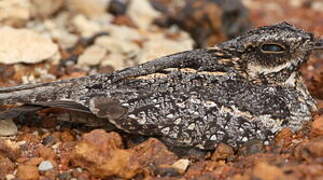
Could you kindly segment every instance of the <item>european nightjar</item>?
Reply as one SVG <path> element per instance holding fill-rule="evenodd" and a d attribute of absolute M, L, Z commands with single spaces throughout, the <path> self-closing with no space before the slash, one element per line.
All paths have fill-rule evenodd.
<path fill-rule="evenodd" d="M 1 119 L 17 116 L 22 112 L 49 107 L 58 107 L 91 113 L 122 130 L 129 133 L 158 137 L 172 146 L 197 147 L 201 149 L 214 149 L 217 144 L 221 142 L 236 146 L 252 139 L 268 140 L 272 138 L 275 133 L 285 127 L 289 127 L 293 130 L 299 130 L 305 122 L 311 120 L 311 111 L 315 110 L 315 102 L 308 92 L 298 72 L 300 65 L 307 61 L 312 50 L 323 49 L 323 40 L 317 39 L 311 34 L 284 22 L 279 24 L 257 28 L 228 41 L 206 49 L 198 49 L 167 56 L 136 66 L 128 68 L 108 74 L 99 74 L 75 79 L 39 84 L 31 84 L 0 88 L 0 105 L 21 103 L 29 108 L 20 107 L 0 112 Z"/>

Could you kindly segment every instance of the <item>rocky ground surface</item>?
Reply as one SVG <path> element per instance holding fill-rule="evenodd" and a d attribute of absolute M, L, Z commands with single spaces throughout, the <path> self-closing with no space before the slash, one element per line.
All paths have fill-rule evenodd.
<path fill-rule="evenodd" d="M 319 0 L 244 0 L 240 3 L 233 1 L 223 1 L 219 0 L 215 3 L 208 0 L 194 1 L 170 0 L 21 0 L 2 0 L 0 4 L 0 86 L 10 86 L 23 83 L 44 82 L 79 77 L 96 73 L 105 73 L 142 63 L 157 57 L 198 47 L 205 47 L 230 38 L 254 26 L 266 25 L 286 21 L 304 29 L 313 32 L 318 36 L 323 36 L 323 2 Z M 236 150 L 224 144 L 220 144 L 214 152 L 210 152 L 190 155 L 182 155 L 169 150 L 163 143 L 154 138 L 143 140 L 139 137 L 130 136 L 121 132 L 114 132 L 102 127 L 94 127 L 73 123 L 75 119 L 86 119 L 84 115 L 56 109 L 50 109 L 12 120 L 0 121 L 0 179 L 13 180 L 53 180 L 144 179 L 218 179 L 251 180 L 258 179 L 266 180 L 287 179 L 323 179 L 323 54 L 314 54 L 311 59 L 302 69 L 307 84 L 312 95 L 317 99 L 319 111 L 313 114 L 313 121 L 298 132 L 293 132 L 289 129 L 285 129 L 278 133 L 272 145 L 265 146 L 258 142 L 252 142 Z"/>

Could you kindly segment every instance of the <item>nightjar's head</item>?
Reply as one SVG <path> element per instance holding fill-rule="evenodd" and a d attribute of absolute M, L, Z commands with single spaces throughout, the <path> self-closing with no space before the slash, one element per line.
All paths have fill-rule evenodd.
<path fill-rule="evenodd" d="M 275 78 L 276 76 L 287 75 L 294 71 L 298 70 L 299 66 L 307 60 L 312 50 L 317 49 L 323 49 L 322 40 L 315 39 L 312 33 L 309 33 L 295 27 L 285 22 L 270 26 L 266 26 L 252 30 L 230 41 L 225 42 L 220 45 L 220 47 L 234 53 L 240 58 L 240 62 L 249 75 L 257 78 L 266 76 Z M 289 77 L 278 77 L 283 81 Z"/>

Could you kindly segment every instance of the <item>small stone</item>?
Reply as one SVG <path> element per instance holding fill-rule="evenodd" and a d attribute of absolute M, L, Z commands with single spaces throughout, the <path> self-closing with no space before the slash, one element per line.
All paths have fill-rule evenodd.
<path fill-rule="evenodd" d="M 15 168 L 15 163 L 11 161 L 8 157 L 2 156 L 0 153 L 0 177 L 1 177 L 0 179 L 6 175 L 10 173 L 14 173 L 13 172 Z"/>
<path fill-rule="evenodd" d="M 13 121 L 12 119 L 8 119 L 4 120 L 0 120 L 0 136 L 12 136 L 17 134 L 18 130 L 17 126 L 16 125 Z"/>
<path fill-rule="evenodd" d="M 17 177 L 18 178 L 22 180 L 38 180 L 39 178 L 39 173 L 38 168 L 34 166 L 30 166 L 20 165 L 19 167 L 18 165 L 17 174 L 16 173 Z"/>
<path fill-rule="evenodd" d="M 34 17 L 40 17 L 44 18 L 48 17 L 58 11 L 64 4 L 64 0 L 45 0 L 47 1 L 41 0 L 31 0 L 31 15 Z"/>
<path fill-rule="evenodd" d="M 16 29 L 9 27 L 2 27 L 0 30 L 1 37 L 0 50 L 0 63 L 8 64 L 21 63 L 37 63 L 47 59 L 49 59 L 58 54 L 58 49 L 57 45 L 52 42 L 49 38 L 44 37 L 37 33 L 33 31 L 26 29 Z"/>
<path fill-rule="evenodd" d="M 190 160 L 186 159 L 181 159 L 177 161 L 173 164 L 172 163 L 172 167 L 178 170 L 178 172 L 182 174 L 185 173 L 185 172 L 190 164 Z"/>
<path fill-rule="evenodd" d="M 131 149 L 131 151 L 134 151 L 131 159 L 134 161 L 138 161 L 141 166 L 148 166 L 151 164 L 153 164 L 160 167 L 163 166 L 170 166 L 176 162 L 177 160 L 178 162 L 178 157 L 172 152 L 168 150 L 167 146 L 165 146 L 162 142 L 155 138 L 149 138 L 149 139 Z"/>
<path fill-rule="evenodd" d="M 135 162 L 130 159 L 131 153 L 125 150 L 121 149 L 122 145 L 122 141 L 120 136 L 116 133 L 112 132 L 107 134 L 104 130 L 94 130 L 89 133 L 85 134 L 80 142 L 76 146 L 71 159 L 74 164 L 83 168 L 87 169 L 91 174 L 102 178 L 115 175 L 124 178 L 129 179 L 136 175 L 140 170 L 138 162 Z"/>
<path fill-rule="evenodd" d="M 62 47 L 62 49 L 66 49 L 72 47 L 76 44 L 79 39 L 78 35 L 72 33 L 68 31 L 66 26 L 69 26 L 66 24 L 68 20 L 65 18 L 68 18 L 62 14 L 64 13 L 62 13 L 59 15 L 54 19 L 48 19 L 44 20 L 44 22 L 38 25 L 39 27 L 37 28 L 42 29 L 46 29 L 47 33 L 51 36 L 51 38 L 56 40 L 60 47 Z M 32 26 L 32 28 L 35 28 L 35 26 Z"/>
<path fill-rule="evenodd" d="M 105 49 L 99 46 L 93 45 L 86 49 L 83 54 L 79 57 L 78 61 L 78 65 L 83 66 L 94 66 L 100 64 L 101 60 L 103 59 L 106 54 L 107 53 Z"/>
<path fill-rule="evenodd" d="M 142 29 L 148 29 L 151 25 L 155 18 L 159 17 L 160 15 L 160 13 L 154 9 L 151 5 L 148 0 L 133 0 L 131 1 L 130 1 L 127 12 L 127 15 L 132 18 L 132 19 L 137 26 Z"/>
<path fill-rule="evenodd" d="M 12 174 L 7 174 L 5 179 L 7 180 L 11 180 L 15 179 L 15 176 Z"/>
<path fill-rule="evenodd" d="M 102 15 L 103 15 L 106 13 L 106 9 L 108 5 L 109 1 L 110 0 L 70 0 L 66 0 L 66 2 L 68 9 L 77 13 L 83 14 L 87 16 L 88 17 L 96 17 Z"/>
<path fill-rule="evenodd" d="M 43 161 L 39 164 L 38 169 L 40 171 L 46 171 L 50 170 L 54 168 L 53 164 L 49 161 L 47 160 L 48 161 Z"/>
<path fill-rule="evenodd" d="M 323 12 L 323 2 L 321 1 L 315 1 L 311 4 L 311 8 L 314 10 L 318 11 Z"/>
<path fill-rule="evenodd" d="M 1 22 L 5 22 L 5 24 L 11 25 L 15 25 L 14 24 L 27 21 L 30 17 L 30 12 L 29 8 L 30 4 L 29 0 L 3 0 L 1 1 L 0 2 L 0 20 Z"/>
<path fill-rule="evenodd" d="M 257 139 L 253 140 L 252 140 L 245 143 L 238 149 L 238 154 L 240 155 L 247 156 L 259 153 L 263 153 L 265 152 L 265 148 L 263 142 L 260 140 L 255 140 Z"/>
<path fill-rule="evenodd" d="M 101 65 L 102 66 L 109 66 L 113 67 L 114 70 L 119 70 L 123 69 L 126 65 L 125 61 L 126 57 L 125 56 L 120 54 L 114 53 L 115 54 L 110 54 L 103 59 Z"/>
<path fill-rule="evenodd" d="M 58 174 L 58 179 L 63 180 L 71 180 L 72 178 L 72 176 L 70 172 L 65 172 Z"/>
<path fill-rule="evenodd" d="M 234 156 L 234 151 L 232 147 L 228 145 L 221 143 L 217 146 L 217 147 L 213 154 L 212 153 L 211 160 L 217 161 L 220 160 L 225 160 L 229 158 Z"/>
<path fill-rule="evenodd" d="M 12 160 L 16 160 L 19 156 L 21 152 L 20 148 L 18 144 L 10 140 L 4 140 L 0 139 L 0 155 L 2 155 L 6 157 L 7 157 Z"/>
<path fill-rule="evenodd" d="M 39 146 L 37 149 L 37 151 L 40 157 L 44 158 L 45 159 L 54 160 L 56 158 L 56 154 L 51 148 L 44 146 Z"/>
<path fill-rule="evenodd" d="M 95 42 L 96 45 L 103 47 L 105 47 L 109 52 L 114 53 L 122 54 L 133 53 L 137 52 L 140 50 L 139 46 L 130 40 L 125 40 L 117 38 L 113 35 L 109 36 L 103 36 L 98 38 Z M 127 36 L 127 34 L 122 34 L 125 36 Z"/>
<path fill-rule="evenodd" d="M 99 24 L 86 18 L 84 15 L 80 14 L 79 14 L 72 19 L 72 23 L 75 27 L 77 31 L 81 33 L 81 35 L 83 38 L 87 38 L 91 37 L 96 34 L 102 31 L 102 29 Z"/>
<path fill-rule="evenodd" d="M 251 179 L 262 179 L 271 180 L 282 179 L 286 179 L 288 178 L 284 175 L 283 170 L 275 166 L 269 164 L 265 162 L 260 162 L 258 163 L 257 163 L 253 170 L 252 177 Z"/>
<path fill-rule="evenodd" d="M 319 136 L 321 137 L 318 137 L 309 141 L 306 141 L 299 144 L 297 146 L 295 149 L 294 153 L 296 158 L 300 160 L 305 160 L 309 162 L 313 162 L 314 159 L 319 159 L 323 157 L 323 137 Z"/>
<path fill-rule="evenodd" d="M 142 63 L 152 60 L 156 58 L 164 56 L 166 54 L 172 54 L 183 51 L 190 50 L 193 48 L 193 42 L 187 34 L 183 33 L 182 35 L 181 33 L 181 38 L 176 40 L 167 39 L 162 35 L 149 36 L 150 40 L 149 41 L 144 43 L 143 47 L 137 57 L 137 62 Z"/>
<path fill-rule="evenodd" d="M 315 116 L 313 123 L 312 122 L 311 134 L 315 136 L 319 136 L 323 135 L 323 115 L 319 116 Z"/>

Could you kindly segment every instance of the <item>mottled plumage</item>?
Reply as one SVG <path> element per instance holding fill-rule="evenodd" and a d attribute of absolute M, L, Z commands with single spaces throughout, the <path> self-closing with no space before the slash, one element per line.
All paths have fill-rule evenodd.
<path fill-rule="evenodd" d="M 27 110 L 35 110 L 45 107 L 59 107 L 92 113 L 101 118 L 105 118 L 108 123 L 112 123 L 118 128 L 129 133 L 159 137 L 170 145 L 179 146 L 197 147 L 203 149 L 214 149 L 216 145 L 221 142 L 235 146 L 253 139 L 268 140 L 272 138 L 275 133 L 285 127 L 289 127 L 294 130 L 300 129 L 304 123 L 311 119 L 311 113 L 315 108 L 315 103 L 303 83 L 298 71 L 300 65 L 307 61 L 312 49 L 323 49 L 322 40 L 315 39 L 312 34 L 299 29 L 286 23 L 281 23 L 276 25 L 263 27 L 252 30 L 232 40 L 220 44 L 209 49 L 199 49 L 166 56 L 144 64 L 108 74 L 100 74 L 81 78 L 49 83 L 0 88 L 0 104 L 11 104 L 19 102 L 28 105 L 33 105 L 34 109 Z M 0 113 L 1 118 L 12 117 L 20 113 L 8 110 Z"/>

